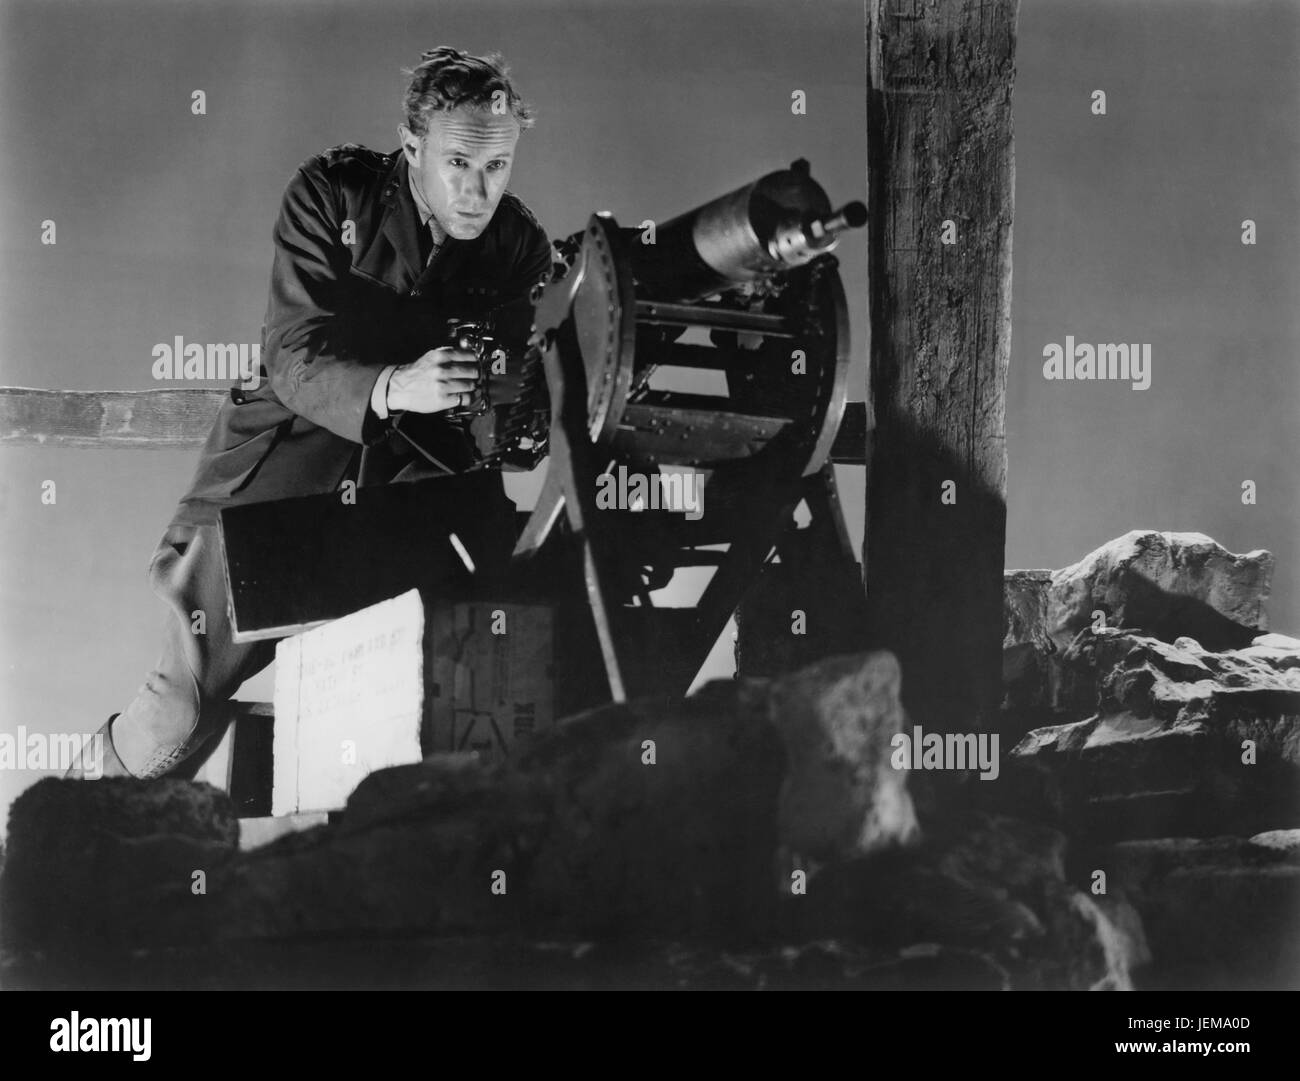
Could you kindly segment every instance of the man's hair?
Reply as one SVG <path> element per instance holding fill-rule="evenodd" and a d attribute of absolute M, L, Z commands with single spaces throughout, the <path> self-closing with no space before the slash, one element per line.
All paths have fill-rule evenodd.
<path fill-rule="evenodd" d="M 403 73 L 411 77 L 403 100 L 407 126 L 416 135 L 425 136 L 431 114 L 460 107 L 501 109 L 500 101 L 517 120 L 522 131 L 531 128 L 535 122 L 533 109 L 521 97 L 510 80 L 506 63 L 499 53 L 477 56 L 444 46 L 423 52 L 420 65 Z"/>

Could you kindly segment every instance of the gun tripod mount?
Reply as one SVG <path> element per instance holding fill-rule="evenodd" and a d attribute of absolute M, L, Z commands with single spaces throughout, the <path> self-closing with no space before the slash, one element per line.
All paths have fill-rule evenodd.
<path fill-rule="evenodd" d="M 834 549 L 828 556 L 855 565 L 837 499 L 829 454 L 845 407 L 850 327 L 833 249 L 843 231 L 865 224 L 866 208 L 856 201 L 836 211 L 802 159 L 651 230 L 620 227 L 609 213 L 595 214 L 585 229 L 557 245 L 570 264 L 536 295 L 521 394 L 497 450 L 517 454 L 521 444 L 551 456 L 546 484 L 514 551 L 514 563 L 524 568 L 562 534 L 579 548 L 584 584 L 612 700 L 645 694 L 683 695 L 753 580 L 790 535 L 793 513 L 802 500 Z M 651 596 L 672 581 L 684 588 L 706 574 L 709 578 L 692 605 L 665 608 Z M 652 497 L 637 502 L 608 497 L 630 478 Z M 674 492 L 695 491 L 695 506 L 671 505 Z"/>

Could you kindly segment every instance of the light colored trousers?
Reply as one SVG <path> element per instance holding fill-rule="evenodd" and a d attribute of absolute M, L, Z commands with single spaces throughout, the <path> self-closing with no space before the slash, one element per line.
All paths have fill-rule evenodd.
<path fill-rule="evenodd" d="M 262 669 L 274 658 L 274 641 L 237 644 L 231 640 L 226 591 L 217 525 L 171 525 L 151 558 L 148 573 L 150 585 L 169 610 L 162 655 L 128 706 L 102 728 L 103 775 L 153 779 L 174 772 L 222 730 L 229 715 L 227 701 L 243 682 Z M 93 738 L 83 750 L 83 760 L 68 775 L 77 776 L 96 770 L 84 757 L 95 744 Z"/>

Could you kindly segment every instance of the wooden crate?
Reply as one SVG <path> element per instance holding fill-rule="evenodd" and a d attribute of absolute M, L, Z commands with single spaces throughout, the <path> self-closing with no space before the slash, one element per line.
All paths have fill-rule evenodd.
<path fill-rule="evenodd" d="M 475 751 L 494 762 L 504 759 L 520 739 L 554 724 L 553 614 L 549 606 L 478 600 L 424 602 L 417 590 L 410 591 L 280 642 L 277 647 L 271 812 L 275 815 L 337 811 L 364 777 L 378 769 L 417 762 L 430 752 Z"/>

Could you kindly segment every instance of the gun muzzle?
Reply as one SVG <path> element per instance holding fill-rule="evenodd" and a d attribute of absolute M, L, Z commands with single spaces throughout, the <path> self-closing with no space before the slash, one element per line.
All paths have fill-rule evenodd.
<path fill-rule="evenodd" d="M 786 266 L 797 266 L 833 249 L 838 241 L 839 234 L 849 229 L 860 227 L 866 223 L 867 213 L 865 205 L 859 201 L 852 201 L 833 214 L 823 218 L 814 216 L 797 223 L 791 223 L 778 228 L 768 245 L 768 253 L 772 259 Z"/>

